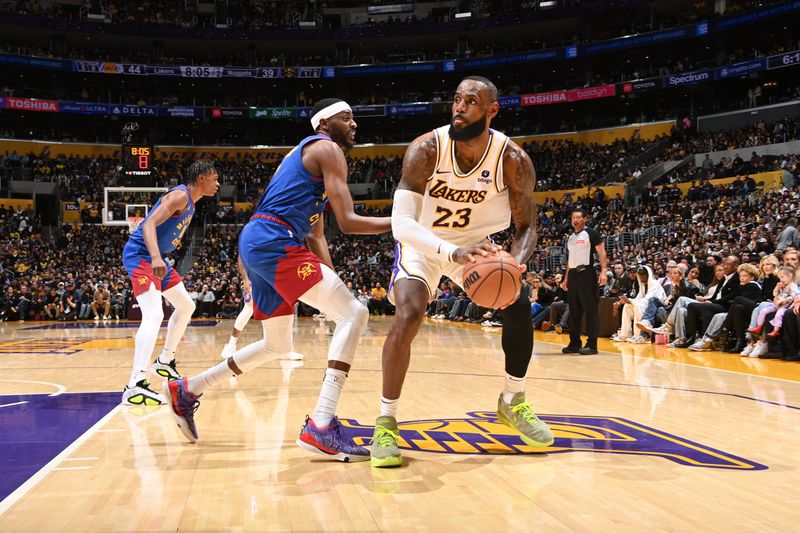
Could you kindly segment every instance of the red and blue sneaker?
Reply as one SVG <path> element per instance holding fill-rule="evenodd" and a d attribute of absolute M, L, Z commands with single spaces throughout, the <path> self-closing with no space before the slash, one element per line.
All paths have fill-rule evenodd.
<path fill-rule="evenodd" d="M 357 445 L 348 437 L 343 434 L 341 425 L 335 415 L 327 426 L 318 428 L 312 419 L 307 416 L 304 425 L 296 442 L 301 448 L 345 462 L 351 462 L 366 461 L 370 459 L 370 453 L 368 449 Z"/>
<path fill-rule="evenodd" d="M 167 381 L 163 385 L 163 391 L 178 426 L 189 441 L 194 443 L 199 439 L 194 420 L 194 414 L 200 405 L 199 398 L 201 395 L 197 396 L 189 391 L 187 378 L 182 378 L 178 380 Z"/>

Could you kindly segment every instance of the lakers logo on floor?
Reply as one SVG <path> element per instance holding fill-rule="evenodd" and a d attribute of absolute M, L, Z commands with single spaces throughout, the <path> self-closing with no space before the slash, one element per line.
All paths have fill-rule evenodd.
<path fill-rule="evenodd" d="M 88 339 L 81 338 L 79 339 L 66 339 L 62 340 L 54 339 L 32 339 L 6 342 L 0 343 L 0 355 L 72 355 L 82 350 L 81 345 L 87 344 Z"/>
<path fill-rule="evenodd" d="M 555 436 L 555 443 L 549 448 L 534 448 L 524 444 L 515 431 L 498 422 L 496 413 L 489 411 L 468 412 L 465 419 L 435 419 L 400 422 L 400 447 L 409 450 L 438 453 L 507 455 L 530 453 L 551 453 L 584 452 L 642 455 L 661 457 L 685 466 L 742 470 L 766 470 L 766 466 L 619 417 L 604 417 L 540 415 L 540 419 L 548 423 Z M 368 446 L 374 427 L 360 424 L 354 420 L 342 420 L 343 424 L 354 437 L 355 443 Z"/>

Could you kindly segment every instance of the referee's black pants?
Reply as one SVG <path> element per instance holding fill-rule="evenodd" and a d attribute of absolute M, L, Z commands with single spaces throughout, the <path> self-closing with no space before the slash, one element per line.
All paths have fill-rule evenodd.
<path fill-rule="evenodd" d="M 581 347 L 581 328 L 584 314 L 586 318 L 587 347 L 597 349 L 599 291 L 597 274 L 593 267 L 587 267 L 582 270 L 570 269 L 568 276 L 568 301 L 570 316 L 570 340 L 569 345 L 573 347 Z"/>

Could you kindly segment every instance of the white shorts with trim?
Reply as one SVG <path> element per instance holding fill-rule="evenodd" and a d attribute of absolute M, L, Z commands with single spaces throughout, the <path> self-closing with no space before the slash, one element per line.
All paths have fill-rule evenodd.
<path fill-rule="evenodd" d="M 433 300 L 441 277 L 446 276 L 461 287 L 463 280 L 463 265 L 430 257 L 423 254 L 409 245 L 396 241 L 395 250 L 395 262 L 388 292 L 389 301 L 395 305 L 393 287 L 398 279 L 416 279 L 425 284 L 429 293 L 429 301 Z"/>

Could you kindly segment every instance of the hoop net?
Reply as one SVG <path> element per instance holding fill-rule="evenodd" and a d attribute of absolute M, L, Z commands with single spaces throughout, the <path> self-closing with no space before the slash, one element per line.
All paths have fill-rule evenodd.
<path fill-rule="evenodd" d="M 129 228 L 130 233 L 133 234 L 144 219 L 144 217 L 138 216 L 128 216 L 127 221 Z"/>

